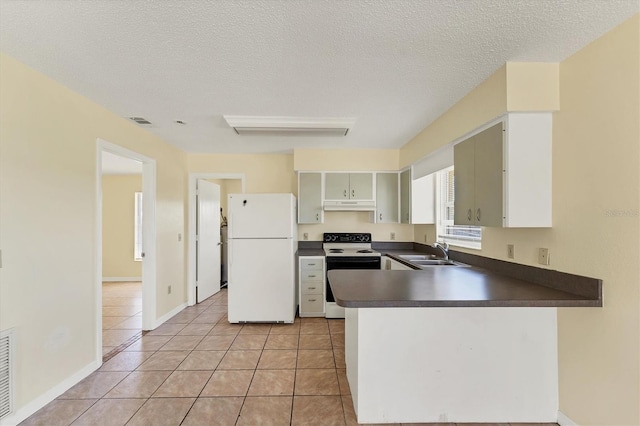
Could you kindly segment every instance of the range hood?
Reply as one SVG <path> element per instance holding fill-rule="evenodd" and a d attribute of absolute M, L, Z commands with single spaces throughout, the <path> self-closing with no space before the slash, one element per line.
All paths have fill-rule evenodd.
<path fill-rule="evenodd" d="M 343 201 L 324 201 L 324 210 L 327 211 L 375 211 L 376 208 L 375 201 L 367 200 L 368 201 L 358 200 L 347 200 Z"/>

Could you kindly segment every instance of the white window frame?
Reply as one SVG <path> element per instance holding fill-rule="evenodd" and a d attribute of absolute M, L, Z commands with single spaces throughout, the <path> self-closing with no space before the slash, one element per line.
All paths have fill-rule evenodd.
<path fill-rule="evenodd" d="M 453 209 L 455 204 L 452 196 L 450 200 L 447 194 L 447 174 L 453 170 L 453 165 L 444 169 L 435 172 L 436 176 L 436 241 L 441 242 L 445 242 L 452 246 L 456 246 L 461 247 L 480 250 L 482 247 L 482 228 L 477 226 L 455 225 L 453 219 L 447 219 L 447 208 Z M 479 238 L 459 236 L 454 236 L 446 231 L 452 229 L 463 231 L 480 231 Z"/>
<path fill-rule="evenodd" d="M 143 227 L 142 223 L 143 219 L 143 198 L 142 200 L 143 192 L 135 192 L 134 195 L 134 261 L 142 261 L 143 259 L 142 253 L 143 251 L 142 243 L 143 241 L 142 235 Z"/>

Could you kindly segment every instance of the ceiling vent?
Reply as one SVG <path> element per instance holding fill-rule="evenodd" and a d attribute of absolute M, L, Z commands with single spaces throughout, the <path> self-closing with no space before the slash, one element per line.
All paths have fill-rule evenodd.
<path fill-rule="evenodd" d="M 151 122 L 146 119 L 142 117 L 129 117 L 129 119 L 135 122 L 140 125 L 145 126 L 151 126 L 152 124 Z"/>
<path fill-rule="evenodd" d="M 230 127 L 232 127 L 238 135 L 258 134 L 265 135 L 265 134 L 311 136 L 346 136 L 355 123 L 355 118 L 331 118 L 297 117 L 261 116 L 234 116 L 224 115 L 223 117 Z"/>

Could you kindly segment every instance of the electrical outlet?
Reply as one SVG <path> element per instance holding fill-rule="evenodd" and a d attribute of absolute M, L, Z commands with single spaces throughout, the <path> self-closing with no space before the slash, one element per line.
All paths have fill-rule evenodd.
<path fill-rule="evenodd" d="M 168 287 L 168 294 L 171 294 L 172 290 L 172 286 L 170 284 Z"/>
<path fill-rule="evenodd" d="M 547 248 L 539 248 L 538 257 L 538 263 L 544 265 L 549 265 L 550 263 L 550 256 L 549 249 Z"/>
<path fill-rule="evenodd" d="M 390 238 L 391 240 L 395 240 L 396 235 L 395 232 L 391 232 L 390 234 Z"/>
<path fill-rule="evenodd" d="M 507 249 L 507 254 L 508 258 L 513 259 L 514 259 L 514 245 L 512 244 L 508 244 Z"/>
<path fill-rule="evenodd" d="M 304 232 L 306 233 L 303 233 L 303 240 L 306 240 L 304 241 L 308 240 L 308 233 Z"/>

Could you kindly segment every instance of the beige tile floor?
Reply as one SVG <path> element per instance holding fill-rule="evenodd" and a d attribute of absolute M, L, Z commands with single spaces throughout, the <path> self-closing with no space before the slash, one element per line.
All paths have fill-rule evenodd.
<path fill-rule="evenodd" d="M 102 315 L 103 341 L 103 355 L 107 355 L 114 350 L 132 338 L 140 335 L 142 324 L 142 282 L 103 282 L 102 289 L 102 301 L 103 311 Z"/>
<path fill-rule="evenodd" d="M 115 355 L 98 370 L 25 421 L 24 425 L 322 425 L 357 425 L 346 377 L 344 355 L 344 321 L 319 318 L 297 318 L 293 325 L 232 325 L 227 322 L 226 294 L 224 290 L 199 305 L 188 307 L 155 330 L 151 331 Z"/>

